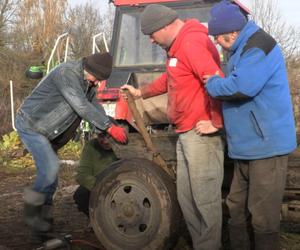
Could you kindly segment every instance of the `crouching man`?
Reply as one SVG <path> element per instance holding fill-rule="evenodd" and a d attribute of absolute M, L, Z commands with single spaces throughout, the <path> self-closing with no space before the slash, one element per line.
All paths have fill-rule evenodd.
<path fill-rule="evenodd" d="M 91 140 L 85 145 L 82 151 L 81 157 L 76 172 L 76 179 L 79 185 L 73 196 L 75 203 L 77 204 L 78 210 L 84 213 L 89 217 L 89 205 L 90 193 L 96 182 L 97 175 L 113 162 L 117 160 L 117 158 L 110 146 L 108 140 L 104 134 L 99 134 L 98 137 Z"/>

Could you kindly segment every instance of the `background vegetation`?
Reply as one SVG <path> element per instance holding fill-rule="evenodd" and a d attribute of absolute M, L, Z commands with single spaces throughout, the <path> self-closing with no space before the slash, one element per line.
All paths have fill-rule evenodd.
<path fill-rule="evenodd" d="M 85 4 L 76 6 L 72 8 L 67 4 L 67 0 L 1 0 L 0 3 L 0 118 L 0 136 L 12 130 L 10 106 L 10 98 L 9 81 L 12 80 L 14 85 L 14 93 L 15 109 L 17 109 L 23 100 L 37 84 L 37 80 L 29 80 L 25 75 L 26 70 L 32 65 L 46 65 L 56 40 L 58 36 L 66 32 L 70 33 L 70 45 L 68 58 L 72 59 L 82 57 L 92 53 L 92 36 L 102 32 L 105 34 L 107 40 L 110 41 L 113 19 L 113 7 L 106 8 L 106 12 L 100 12 L 103 10 L 94 7 L 91 1 L 86 1 Z M 99 40 L 98 48 L 104 47 Z"/>

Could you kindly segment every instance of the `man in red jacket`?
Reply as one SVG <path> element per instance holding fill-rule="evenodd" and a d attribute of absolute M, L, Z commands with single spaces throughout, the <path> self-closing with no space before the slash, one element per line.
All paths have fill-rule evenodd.
<path fill-rule="evenodd" d="M 220 70 L 220 62 L 219 55 L 214 45 L 208 36 L 207 28 L 194 19 L 183 21 L 179 19 L 176 11 L 161 5 L 153 4 L 147 6 L 141 15 L 141 28 L 143 33 L 150 36 L 150 40 L 165 49 L 167 53 L 166 72 L 153 82 L 139 89 L 125 84 L 121 89 L 128 89 L 135 98 L 141 97 L 147 98 L 165 93 L 168 94 L 167 114 L 171 123 L 175 124 L 179 138 L 177 144 L 177 186 L 178 200 L 192 238 L 194 249 L 216 250 L 220 248 L 221 240 L 222 213 L 221 206 L 221 186 L 223 178 L 223 144 L 219 131 L 222 127 L 222 120 L 220 103 L 210 98 L 204 89 L 203 76 L 209 72 L 214 73 Z"/>

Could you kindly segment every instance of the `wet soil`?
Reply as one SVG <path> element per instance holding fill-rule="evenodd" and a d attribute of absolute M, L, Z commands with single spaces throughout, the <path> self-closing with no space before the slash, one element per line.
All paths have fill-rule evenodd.
<path fill-rule="evenodd" d="M 10 173 L 1 170 L 1 165 L 0 168 L 0 250 L 5 250 L 9 249 L 14 250 L 27 250 L 36 249 L 41 246 L 41 241 L 34 237 L 28 227 L 24 224 L 22 212 L 23 208 L 23 197 L 22 197 L 24 188 L 30 185 L 35 177 L 35 173 L 34 169 L 23 169 L 16 173 Z M 89 222 L 86 216 L 78 211 L 72 197 L 73 193 L 77 187 L 73 177 L 74 171 L 74 167 L 66 166 L 62 166 L 60 173 L 59 186 L 55 195 L 54 200 L 53 212 L 54 216 L 54 230 L 50 237 L 57 237 L 62 238 L 66 235 L 72 235 L 72 239 L 77 240 L 83 240 L 85 244 L 88 242 L 98 246 L 100 249 L 104 249 L 98 241 L 89 225 Z M 82 245 L 75 248 L 77 249 L 94 249 L 87 246 Z M 68 249 L 66 247 L 59 249 Z"/>
<path fill-rule="evenodd" d="M 23 199 L 22 197 L 24 188 L 31 185 L 35 177 L 35 172 L 33 168 L 29 168 L 21 169 L 16 172 L 9 172 L 3 168 L 0 163 L 0 250 L 28 250 L 37 249 L 41 246 L 41 242 L 37 241 L 32 235 L 28 227 L 23 222 L 22 217 Z M 72 195 L 76 188 L 76 183 L 74 179 L 74 166 L 64 165 L 60 169 L 59 184 L 54 200 L 54 234 L 61 238 L 67 234 L 72 235 L 72 239 L 83 244 L 71 247 L 74 249 L 88 250 L 96 248 L 88 247 L 87 243 L 91 243 L 99 249 L 104 250 L 94 234 L 85 215 L 77 210 L 76 206 L 73 201 Z M 288 222 L 282 223 L 281 242 L 282 249 L 287 250 L 300 250 L 300 221 L 298 222 Z M 175 250 L 189 250 L 185 243 L 180 241 Z M 225 250 L 229 249 L 228 244 L 228 240 L 224 239 L 223 246 Z M 66 246 L 59 249 L 68 249 Z"/>

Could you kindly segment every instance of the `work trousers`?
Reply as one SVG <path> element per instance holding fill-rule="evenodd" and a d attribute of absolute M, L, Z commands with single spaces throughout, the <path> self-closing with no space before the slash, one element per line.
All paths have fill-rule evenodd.
<path fill-rule="evenodd" d="M 234 175 L 229 194 L 226 201 L 230 214 L 229 227 L 244 229 L 246 230 L 248 224 L 250 221 L 254 232 L 254 237 L 261 235 L 274 235 L 279 234 L 280 226 L 280 213 L 282 200 L 285 186 L 288 157 L 289 156 L 285 155 L 258 160 L 235 160 Z M 231 236 L 231 241 L 234 241 L 234 237 Z"/>
<path fill-rule="evenodd" d="M 89 203 L 90 195 L 91 191 L 86 188 L 82 186 L 79 186 L 76 190 L 73 196 L 73 198 L 76 204 L 79 211 L 85 213 L 89 218 Z"/>
<path fill-rule="evenodd" d="M 221 244 L 222 210 L 221 202 L 221 188 L 223 177 L 223 173 L 224 149 L 221 137 L 218 135 L 205 136 L 197 135 L 193 129 L 187 132 L 179 134 L 177 145 L 177 194 L 179 203 L 185 220 L 193 242 L 193 248 L 197 250 L 215 250 L 220 248 Z"/>

